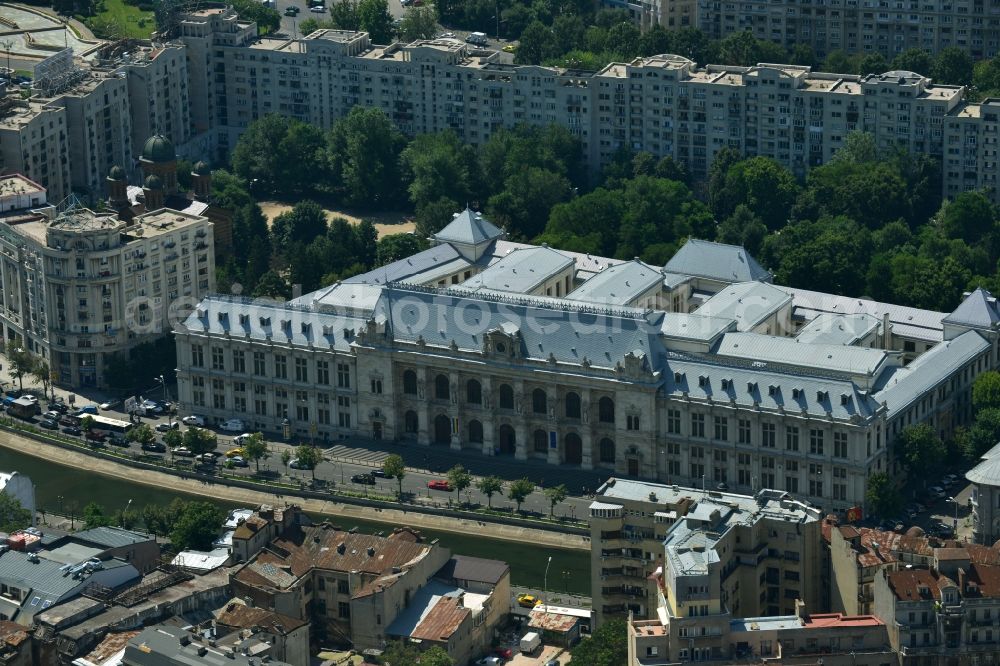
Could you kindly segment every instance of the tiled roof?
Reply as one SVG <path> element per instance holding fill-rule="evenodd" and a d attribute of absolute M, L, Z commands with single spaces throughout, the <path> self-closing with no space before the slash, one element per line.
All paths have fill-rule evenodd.
<path fill-rule="evenodd" d="M 308 625 L 309 621 L 298 619 L 262 608 L 249 606 L 238 602 L 230 602 L 216 617 L 217 623 L 224 626 L 242 629 L 249 629 L 255 627 L 260 627 L 277 634 L 286 634 Z"/>
<path fill-rule="evenodd" d="M 912 568 L 887 573 L 890 588 L 899 601 L 941 600 L 941 590 L 939 586 L 939 578 L 934 572 L 923 568 Z"/>
<path fill-rule="evenodd" d="M 770 281 L 772 277 L 771 273 L 762 267 L 743 247 L 693 239 L 687 241 L 683 247 L 674 254 L 665 266 L 665 272 L 701 277 L 725 282 Z"/>
<path fill-rule="evenodd" d="M 509 573 L 510 567 L 505 561 L 458 555 L 453 555 L 449 560 L 437 573 L 435 577 L 449 580 L 481 582 L 496 585 Z"/>

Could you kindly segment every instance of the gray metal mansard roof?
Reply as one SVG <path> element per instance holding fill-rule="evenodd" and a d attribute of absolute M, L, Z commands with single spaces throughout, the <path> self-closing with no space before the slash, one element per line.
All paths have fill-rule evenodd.
<path fill-rule="evenodd" d="M 1000 321 L 1000 313 L 998 313 L 996 300 L 989 291 L 979 287 L 963 299 L 957 308 L 943 319 L 942 323 L 981 328 L 991 328 Z"/>
<path fill-rule="evenodd" d="M 706 278 L 724 282 L 772 281 L 773 275 L 764 268 L 743 247 L 701 240 L 692 238 L 687 241 L 683 247 L 674 254 L 664 267 L 665 272 Z"/>
<path fill-rule="evenodd" d="M 995 456 L 986 458 L 975 467 L 966 473 L 965 478 L 972 483 L 989 486 L 1000 487 L 1000 457 Z"/>
<path fill-rule="evenodd" d="M 362 316 L 351 316 L 315 310 L 306 307 L 228 296 L 213 296 L 204 299 L 183 323 L 183 327 L 193 333 L 206 333 L 210 335 L 266 340 L 298 346 L 313 346 L 319 349 L 331 348 L 341 351 L 348 351 L 354 334 L 366 326 L 367 318 Z"/>
<path fill-rule="evenodd" d="M 767 283 L 757 281 L 732 284 L 719 291 L 699 307 L 696 313 L 708 316 L 735 319 L 739 331 L 749 331 L 793 300 L 788 294 Z"/>
<path fill-rule="evenodd" d="M 865 337 L 880 325 L 880 319 L 866 313 L 844 314 L 823 313 L 811 321 L 799 331 L 795 339 L 802 343 L 818 344 L 853 345 Z"/>
<path fill-rule="evenodd" d="M 566 297 L 569 299 L 611 305 L 625 305 L 657 285 L 663 280 L 663 274 L 656 268 L 636 259 L 634 260 L 611 266 L 590 278 Z"/>
<path fill-rule="evenodd" d="M 478 274 L 463 282 L 462 286 L 471 289 L 482 287 L 490 289 L 521 294 L 529 292 L 547 280 L 575 263 L 573 258 L 546 246 L 514 250 Z"/>
<path fill-rule="evenodd" d="M 445 243 L 453 242 L 468 245 L 476 245 L 494 240 L 503 236 L 504 232 L 478 213 L 467 208 L 455 216 L 451 222 L 433 236 L 434 240 Z"/>
<path fill-rule="evenodd" d="M 456 293 L 394 285 L 385 290 L 375 315 L 376 319 L 387 319 L 389 337 L 400 342 L 425 344 L 429 347 L 448 348 L 454 346 L 457 350 L 482 352 L 487 333 L 498 330 L 503 331 L 519 340 L 521 357 L 581 366 L 585 361 L 596 367 L 613 368 L 631 352 L 645 356 L 647 365 L 655 370 L 662 364 L 664 350 L 657 336 L 664 313 L 646 313 L 632 309 L 606 309 L 576 303 L 560 307 L 534 301 L 531 297 L 515 296 L 506 297 Z"/>
<path fill-rule="evenodd" d="M 449 270 L 459 271 L 463 266 L 472 265 L 461 256 L 455 248 L 447 244 L 441 244 L 420 252 L 411 256 L 351 277 L 344 280 L 345 284 L 359 283 L 372 284 L 384 284 L 405 281 L 416 278 L 416 282 L 424 282 L 430 279 L 428 273 L 445 267 Z"/>
<path fill-rule="evenodd" d="M 990 348 L 990 343 L 975 331 L 967 331 L 961 335 L 951 340 L 940 343 L 916 358 L 910 365 L 904 368 L 896 368 L 884 375 L 872 397 L 879 403 L 886 403 L 890 418 L 924 395 L 935 386 L 946 379 L 977 356 Z"/>
<path fill-rule="evenodd" d="M 124 655 L 126 663 L 147 666 L 247 666 L 262 664 L 262 659 L 228 651 L 224 648 L 211 646 L 205 641 L 193 640 L 191 635 L 183 629 L 164 625 L 146 627 L 126 644 Z M 270 659 L 266 662 L 270 666 L 290 666 L 285 662 Z"/>
<path fill-rule="evenodd" d="M 81 531 L 74 534 L 73 538 L 82 540 L 108 548 L 116 548 L 151 541 L 155 538 L 139 532 L 112 526 L 107 526 Z"/>

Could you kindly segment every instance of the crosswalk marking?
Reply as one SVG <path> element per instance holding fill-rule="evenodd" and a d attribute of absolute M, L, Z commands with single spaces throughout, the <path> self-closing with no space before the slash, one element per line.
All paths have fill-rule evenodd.
<path fill-rule="evenodd" d="M 340 445 L 336 445 L 325 450 L 324 453 L 326 457 L 336 460 L 344 459 L 354 461 L 363 461 L 380 464 L 383 463 L 389 454 L 383 451 L 375 451 L 367 449 Z"/>

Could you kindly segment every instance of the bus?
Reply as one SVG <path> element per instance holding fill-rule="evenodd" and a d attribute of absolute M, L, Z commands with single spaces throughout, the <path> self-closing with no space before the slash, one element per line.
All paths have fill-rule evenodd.
<path fill-rule="evenodd" d="M 125 435 L 135 425 L 130 422 L 107 417 L 100 415 L 84 415 L 83 419 L 89 416 L 92 422 L 91 432 L 102 432 L 108 434 L 118 434 Z"/>

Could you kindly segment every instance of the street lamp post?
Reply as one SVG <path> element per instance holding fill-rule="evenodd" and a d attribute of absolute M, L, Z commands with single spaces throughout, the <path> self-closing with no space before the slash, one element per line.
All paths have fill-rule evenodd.
<path fill-rule="evenodd" d="M 551 565 L 552 556 L 548 556 L 548 558 L 544 574 L 543 581 L 543 592 L 545 604 L 545 608 L 544 609 L 547 616 L 548 610 L 548 605 L 547 601 L 548 597 L 547 590 L 547 576 L 550 563 Z"/>
<path fill-rule="evenodd" d="M 948 497 L 947 501 L 953 503 L 955 508 L 954 517 L 954 532 L 956 539 L 958 535 L 958 517 L 959 501 L 954 497 Z"/>
<path fill-rule="evenodd" d="M 133 499 L 130 498 L 127 503 L 123 511 L 121 516 L 120 527 L 125 528 L 126 514 L 129 509 Z"/>

